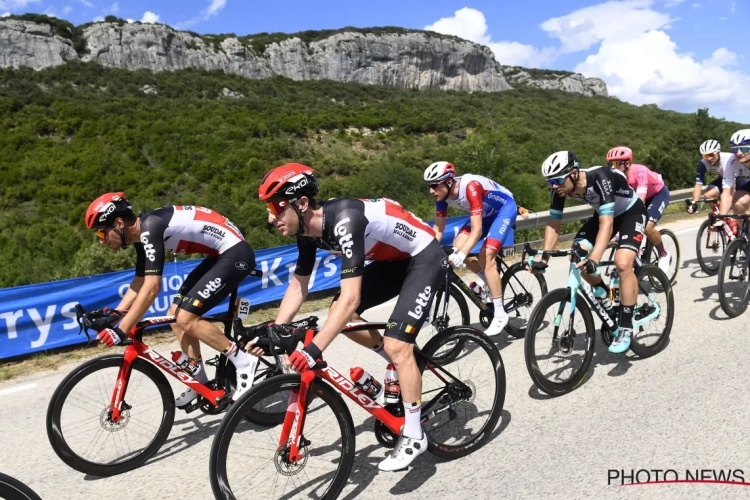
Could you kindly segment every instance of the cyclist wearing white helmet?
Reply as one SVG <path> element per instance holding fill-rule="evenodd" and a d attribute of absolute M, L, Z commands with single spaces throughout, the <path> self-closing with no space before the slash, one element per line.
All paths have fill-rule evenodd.
<path fill-rule="evenodd" d="M 600 166 L 580 170 L 578 157 L 570 151 L 560 151 L 548 157 L 542 165 L 542 172 L 552 192 L 549 221 L 544 233 L 544 250 L 553 250 L 558 240 L 562 222 L 564 204 L 566 196 L 589 203 L 595 210 L 594 215 L 583 224 L 574 241 L 588 252 L 588 258 L 577 265 L 582 269 L 584 279 L 591 284 L 597 297 L 606 297 L 607 290 L 596 267 L 615 232 L 619 231 L 620 237 L 614 261 L 620 276 L 621 301 L 619 327 L 614 333 L 615 339 L 609 348 L 609 352 L 620 353 L 627 351 L 633 331 L 632 318 L 638 292 L 634 270 L 634 261 L 643 240 L 647 215 L 646 207 L 620 171 Z M 531 270 L 542 273 L 547 266 L 547 258 L 543 256 L 541 261 L 532 263 Z"/>
<path fill-rule="evenodd" d="M 709 199 L 717 198 L 721 192 L 723 179 L 723 172 L 732 157 L 731 153 L 722 153 L 720 142 L 710 139 L 702 143 L 699 150 L 702 157 L 697 166 L 696 182 L 693 191 L 692 202 L 687 209 L 687 213 L 694 213 L 697 209 L 697 203 L 700 198 L 707 172 L 718 176 L 707 186 L 704 196 Z"/>
<path fill-rule="evenodd" d="M 444 232 L 448 207 L 452 207 L 470 214 L 470 220 L 461 229 L 453 242 L 454 252 L 448 258 L 453 267 L 461 267 L 465 265 L 475 273 L 488 285 L 495 311 L 493 320 L 484 333 L 489 336 L 499 335 L 508 323 L 509 317 L 503 306 L 501 279 L 495 263 L 495 257 L 503 248 L 514 244 L 514 226 L 518 209 L 511 192 L 497 183 L 486 177 L 468 174 L 457 177 L 454 164 L 443 161 L 432 163 L 425 171 L 424 178 L 436 203 L 436 215 L 434 227 L 436 238 L 440 241 Z M 479 260 L 473 259 L 466 260 L 467 255 L 481 239 L 485 240 L 479 252 Z"/>
<path fill-rule="evenodd" d="M 732 155 L 724 170 L 722 196 L 721 194 L 720 214 L 728 214 L 730 209 L 736 214 L 745 214 L 750 212 L 750 129 L 743 129 L 734 133 L 730 140 Z M 732 194 L 732 187 L 735 188 Z"/>

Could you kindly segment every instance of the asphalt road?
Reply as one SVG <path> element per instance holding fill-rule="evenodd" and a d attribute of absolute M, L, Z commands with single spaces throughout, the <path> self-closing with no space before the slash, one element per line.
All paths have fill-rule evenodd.
<path fill-rule="evenodd" d="M 680 237 L 683 262 L 674 291 L 677 312 L 669 346 L 657 356 L 642 361 L 632 355 L 611 355 L 598 343 L 592 376 L 572 394 L 552 399 L 538 392 L 532 384 L 523 359 L 523 341 L 503 335 L 495 340 L 505 362 L 507 390 L 503 414 L 490 442 L 472 455 L 454 462 L 442 462 L 425 453 L 408 472 L 382 473 L 376 469 L 385 452 L 370 433 L 372 421 L 363 410 L 352 410 L 358 437 L 354 472 L 341 498 L 382 498 L 390 495 L 423 498 L 737 498 L 750 496 L 747 486 L 716 484 L 652 484 L 621 487 L 619 478 L 608 484 L 612 469 L 629 473 L 641 470 L 673 470 L 684 480 L 687 470 L 735 471 L 733 478 L 750 482 L 750 440 L 746 437 L 750 391 L 746 366 L 750 350 L 749 315 L 728 320 L 719 307 L 716 279 L 704 276 L 695 259 L 695 238 L 698 221 L 694 219 L 670 224 Z M 48 402 L 58 383 L 74 366 L 68 366 L 0 384 L 0 470 L 25 482 L 46 499 L 212 498 L 208 477 L 208 454 L 219 417 L 178 412 L 170 438 L 156 457 L 137 470 L 111 478 L 88 477 L 67 467 L 57 458 L 46 439 L 45 418 Z M 380 358 L 341 337 L 325 352 L 328 362 L 345 374 L 355 364 L 364 366 L 381 379 L 385 366 Z M 550 289 L 565 285 L 567 264 L 557 258 L 547 276 Z M 387 320 L 390 310 L 386 305 L 364 315 L 368 320 Z M 166 356 L 175 345 L 154 346 Z"/>

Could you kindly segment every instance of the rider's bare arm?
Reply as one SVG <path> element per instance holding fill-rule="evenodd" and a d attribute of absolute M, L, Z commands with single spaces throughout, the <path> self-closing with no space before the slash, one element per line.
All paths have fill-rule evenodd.
<path fill-rule="evenodd" d="M 439 243 L 442 239 L 444 233 L 446 222 L 446 216 L 436 216 L 433 229 L 437 239 Z"/>
<path fill-rule="evenodd" d="M 562 223 L 562 219 L 551 219 L 545 228 L 543 248 L 545 250 L 553 250 L 555 247 L 558 241 Z M 547 256 L 543 256 L 541 261 L 547 262 L 550 258 Z"/>
<path fill-rule="evenodd" d="M 330 309 L 329 314 L 327 319 L 314 340 L 315 345 L 322 351 L 333 341 L 345 326 L 349 322 L 360 303 L 362 277 L 359 276 L 341 280 L 341 292 L 339 297 Z"/>
<path fill-rule="evenodd" d="M 125 293 L 120 302 L 115 309 L 121 311 L 130 309 L 139 291 L 141 290 L 144 280 L 143 276 L 135 276 Z"/>
<path fill-rule="evenodd" d="M 310 275 L 306 276 L 300 276 L 295 273 L 286 291 L 279 308 L 275 321 L 278 324 L 285 324 L 291 322 L 294 317 L 298 312 L 307 296 L 309 287 Z"/>
<path fill-rule="evenodd" d="M 610 216 L 600 215 L 599 218 L 599 231 L 598 231 L 594 247 L 590 254 L 590 259 L 598 263 L 603 255 L 609 243 L 612 232 L 614 216 Z"/>
<path fill-rule="evenodd" d="M 732 188 L 723 187 L 722 191 L 720 205 L 720 214 L 724 215 L 728 214 L 732 207 Z"/>
<path fill-rule="evenodd" d="M 470 215 L 471 232 L 469 236 L 465 241 L 461 248 L 457 250 L 462 252 L 466 255 L 468 255 L 476 244 L 480 239 L 482 234 L 482 213 Z"/>
<path fill-rule="evenodd" d="M 143 280 L 143 284 L 140 289 L 128 312 L 118 325 L 123 332 L 128 333 L 141 319 L 149 309 L 160 292 L 162 275 L 147 275 Z"/>
<path fill-rule="evenodd" d="M 700 199 L 702 191 L 703 185 L 698 183 L 696 183 L 693 190 L 692 197 L 693 202 L 698 202 Z"/>

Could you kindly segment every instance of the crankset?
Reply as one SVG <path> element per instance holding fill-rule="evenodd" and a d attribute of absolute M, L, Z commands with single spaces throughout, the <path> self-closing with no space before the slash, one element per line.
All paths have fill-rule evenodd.
<path fill-rule="evenodd" d="M 488 328 L 494 317 L 494 304 L 488 304 L 488 310 L 480 310 L 480 321 L 483 327 Z"/>
<path fill-rule="evenodd" d="M 379 420 L 375 419 L 374 432 L 378 443 L 387 448 L 393 449 L 399 436 L 391 431 L 386 425 Z M 399 403 L 394 404 L 388 404 L 384 406 L 390 413 L 397 417 L 403 416 L 403 405 Z"/>

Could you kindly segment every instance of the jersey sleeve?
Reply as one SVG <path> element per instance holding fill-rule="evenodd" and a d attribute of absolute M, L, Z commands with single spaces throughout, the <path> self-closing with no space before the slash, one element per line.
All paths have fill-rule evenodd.
<path fill-rule="evenodd" d="M 447 217 L 447 215 L 448 205 L 446 200 L 441 200 L 443 201 L 436 201 L 436 217 Z"/>
<path fill-rule="evenodd" d="M 317 248 L 314 242 L 310 239 L 306 237 L 297 237 L 298 254 L 298 258 L 296 263 L 295 274 L 299 276 L 310 276 L 314 268 L 316 256 Z"/>
<path fill-rule="evenodd" d="M 481 215 L 483 212 L 483 205 L 484 189 L 479 181 L 470 181 L 466 187 L 466 198 L 469 203 L 470 208 L 469 211 L 470 215 Z"/>
<path fill-rule="evenodd" d="M 563 219 L 563 210 L 565 202 L 565 196 L 558 196 L 553 192 L 551 192 L 551 203 L 549 211 L 550 213 L 550 219 L 559 220 Z"/>
<path fill-rule="evenodd" d="M 144 275 L 162 275 L 165 259 L 164 238 L 164 234 L 168 225 L 167 221 L 157 215 L 145 215 L 141 217 L 141 223 L 140 240 L 144 255 L 144 265 L 143 269 Z"/>
<path fill-rule="evenodd" d="M 699 161 L 697 166 L 696 183 L 697 184 L 703 185 L 705 183 L 706 167 L 703 161 Z"/>
<path fill-rule="evenodd" d="M 341 279 L 344 279 L 361 276 L 364 270 L 365 256 L 365 234 L 368 223 L 367 219 L 362 211 L 352 208 L 347 208 L 338 212 L 334 221 L 334 237 L 341 248 L 342 269 L 341 270 Z"/>
<path fill-rule="evenodd" d="M 612 170 L 603 168 L 593 183 L 593 187 L 595 192 L 601 201 L 598 210 L 598 214 L 601 216 L 614 216 L 615 206 L 615 191 L 614 187 L 615 181 Z"/>
<path fill-rule="evenodd" d="M 733 186 L 737 176 L 736 160 L 727 163 L 723 171 L 722 186 L 725 189 L 731 189 Z"/>

